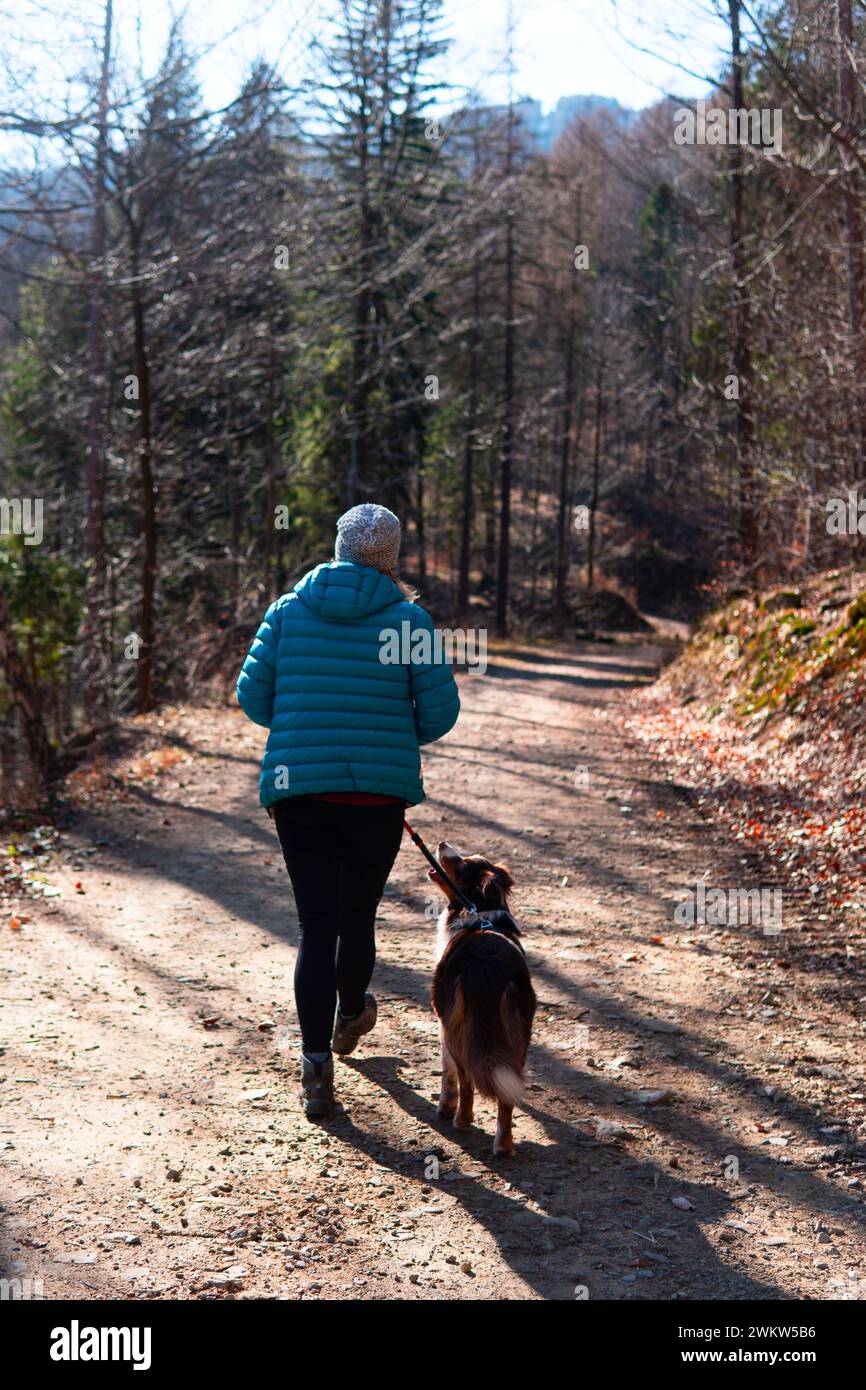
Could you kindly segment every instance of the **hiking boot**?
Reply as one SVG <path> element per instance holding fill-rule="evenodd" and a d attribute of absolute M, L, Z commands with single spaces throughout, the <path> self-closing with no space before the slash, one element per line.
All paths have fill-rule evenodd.
<path fill-rule="evenodd" d="M 364 1009 L 357 1017 L 346 1020 L 342 1015 L 338 1006 L 336 1013 L 332 1046 L 334 1051 L 343 1057 L 353 1051 L 361 1037 L 373 1029 L 377 1020 L 377 1004 L 375 998 L 371 993 L 366 993 Z"/>
<path fill-rule="evenodd" d="M 333 1057 L 324 1062 L 315 1062 L 302 1055 L 299 1097 L 303 1111 L 309 1117 L 319 1117 L 329 1114 L 334 1106 L 333 1073 Z"/>

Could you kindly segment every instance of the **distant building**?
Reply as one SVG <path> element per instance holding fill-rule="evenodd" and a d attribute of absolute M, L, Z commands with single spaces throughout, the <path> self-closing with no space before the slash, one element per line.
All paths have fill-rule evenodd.
<path fill-rule="evenodd" d="M 606 113 L 615 121 L 627 126 L 634 120 L 635 112 L 621 106 L 615 98 L 591 95 L 562 96 L 551 111 L 545 114 L 540 100 L 525 98 L 514 102 L 515 120 L 535 149 L 547 153 L 576 118 L 593 116 L 599 113 Z M 489 106 L 479 108 L 478 115 L 484 124 L 504 121 L 507 116 L 507 106 Z"/>

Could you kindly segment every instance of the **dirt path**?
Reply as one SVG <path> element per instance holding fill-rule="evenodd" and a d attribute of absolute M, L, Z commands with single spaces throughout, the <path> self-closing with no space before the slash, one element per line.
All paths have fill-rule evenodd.
<path fill-rule="evenodd" d="M 414 817 L 422 832 L 510 862 L 539 999 L 527 1108 L 517 1118 L 518 1154 L 510 1161 L 491 1160 L 492 1108 L 482 1102 L 473 1131 L 459 1136 L 436 1121 L 436 1032 L 428 1004 L 434 910 L 419 853 L 406 842 L 382 906 L 376 979 L 381 1024 L 357 1058 L 337 1067 L 345 1113 L 321 1126 L 304 1121 L 293 1098 L 297 1036 L 289 992 L 296 934 L 292 901 L 272 826 L 253 801 L 260 734 L 236 712 L 182 711 L 169 730 L 190 756 L 153 783 L 74 823 L 77 860 L 54 876 L 63 896 L 39 903 L 23 930 L 0 938 L 0 1134 L 3 1274 L 42 1279 L 45 1297 L 558 1298 L 643 1298 L 827 1299 L 864 1294 L 863 1081 L 852 1046 L 863 1030 L 855 1009 L 826 994 L 808 962 L 786 966 L 787 936 L 673 927 L 672 899 L 703 871 L 736 883 L 737 846 L 722 844 L 623 731 L 622 702 L 655 665 L 652 651 L 587 645 L 579 654 L 502 650 L 485 676 L 462 679 L 464 711 L 456 730 L 424 758 L 429 799 Z M 634 1093 L 668 1090 L 671 1098 L 647 1106 Z"/>

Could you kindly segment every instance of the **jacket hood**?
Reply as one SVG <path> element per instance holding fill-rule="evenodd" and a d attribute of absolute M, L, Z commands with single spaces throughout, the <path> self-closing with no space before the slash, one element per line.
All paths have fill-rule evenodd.
<path fill-rule="evenodd" d="M 402 591 L 392 579 L 377 569 L 348 562 L 322 563 L 305 575 L 294 587 L 294 591 L 317 618 L 342 622 L 360 619 L 403 599 Z"/>

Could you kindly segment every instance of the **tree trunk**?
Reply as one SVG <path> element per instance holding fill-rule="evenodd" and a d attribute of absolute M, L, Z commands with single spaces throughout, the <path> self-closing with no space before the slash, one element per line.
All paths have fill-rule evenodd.
<path fill-rule="evenodd" d="M 426 584 L 427 574 L 427 554 L 425 520 L 424 472 L 419 462 L 416 479 L 416 496 L 415 507 L 416 535 L 418 550 L 418 568 L 419 582 L 422 586 Z"/>
<path fill-rule="evenodd" d="M 276 366 L 272 327 L 269 344 L 266 394 L 265 467 L 266 480 L 265 527 L 266 548 L 265 559 L 265 580 L 267 603 L 277 596 L 274 591 L 276 530 L 275 525 L 275 515 L 277 503 L 276 448 L 274 413 L 275 409 L 275 378 Z"/>
<path fill-rule="evenodd" d="M 507 201 L 506 224 L 503 385 L 504 401 L 500 477 L 500 504 L 499 549 L 496 601 L 496 634 L 501 637 L 507 636 L 509 624 L 510 546 L 511 500 L 514 441 L 514 362 L 515 340 L 514 305 L 514 223 L 513 206 L 514 190 L 511 185 L 514 161 L 514 109 L 512 89 L 513 71 L 512 43 L 513 39 L 512 15 L 509 7 L 508 20 L 508 72 L 509 78 L 508 121 L 505 176 Z"/>
<path fill-rule="evenodd" d="M 370 140 L 366 107 L 366 85 L 362 78 L 360 94 L 363 108 L 359 113 L 356 151 L 358 163 L 358 285 L 355 297 L 351 371 L 348 400 L 350 438 L 349 463 L 345 492 L 347 509 L 358 503 L 366 489 L 368 468 L 367 449 L 369 382 L 371 347 L 370 318 L 373 299 L 371 291 L 375 273 L 374 251 L 376 218 L 370 195 Z"/>
<path fill-rule="evenodd" d="M 587 588 L 591 592 L 594 586 L 595 546 L 596 532 L 596 515 L 599 497 L 600 481 L 601 430 L 603 411 L 603 368 L 599 362 L 596 384 L 595 435 L 593 457 L 592 486 L 588 534 L 587 573 Z"/>
<path fill-rule="evenodd" d="M 104 531 L 105 475 L 105 259 L 107 240 L 106 198 L 106 169 L 108 150 L 108 89 L 110 70 L 113 14 L 112 0 L 106 0 L 98 100 L 98 119 L 95 169 L 89 326 L 88 404 L 85 463 L 87 494 L 86 550 L 88 562 L 83 639 L 82 667 L 85 709 L 91 724 L 106 719 L 111 701 L 109 685 L 110 665 L 105 646 L 105 564 Z"/>
<path fill-rule="evenodd" d="M 42 797 L 48 792 L 55 769 L 55 754 L 45 727 L 38 687 L 28 671 L 15 637 L 4 591 L 0 586 L 0 662 L 13 704 L 18 712 L 28 749 L 34 780 L 38 792 Z"/>
<path fill-rule="evenodd" d="M 758 557 L 757 503 L 755 469 L 749 293 L 746 278 L 744 196 L 744 151 L 738 142 L 730 146 L 729 162 L 731 207 L 730 234 L 734 289 L 734 371 L 738 385 L 736 408 L 736 432 L 739 490 L 739 535 L 742 560 L 747 569 L 753 567 Z M 733 106 L 739 111 L 744 107 L 740 22 L 741 0 L 728 0 L 731 34 Z"/>
<path fill-rule="evenodd" d="M 504 408 L 500 478 L 500 505 L 499 550 L 496 604 L 496 631 L 500 637 L 508 634 L 509 616 L 511 492 L 514 445 L 514 302 L 513 285 L 514 267 L 512 211 L 508 210 L 506 252 L 505 333 L 504 352 Z"/>
<path fill-rule="evenodd" d="M 486 485 L 486 507 L 484 525 L 483 555 L 484 559 L 482 580 L 485 590 L 492 590 L 494 585 L 496 562 L 496 522 L 495 507 L 496 485 L 496 456 L 491 452 L 485 461 Z"/>
<path fill-rule="evenodd" d="M 468 617 L 474 495 L 474 456 L 478 406 L 478 358 L 480 327 L 480 266 L 477 250 L 473 261 L 472 320 L 469 348 L 469 390 L 463 468 L 463 486 L 457 602 L 458 619 L 465 624 Z"/>
<path fill-rule="evenodd" d="M 866 337 L 864 333 L 864 254 L 862 221 L 855 167 L 847 146 L 843 142 L 840 151 L 844 172 L 842 189 L 847 259 L 848 313 L 856 396 L 855 411 L 859 436 L 860 462 L 866 455 Z M 854 137 L 856 116 L 856 84 L 853 53 L 854 41 L 851 0 L 837 0 L 838 44 L 838 85 L 841 122 L 844 130 Z"/>
<path fill-rule="evenodd" d="M 156 487 L 154 481 L 153 458 L 151 382 L 145 330 L 145 308 L 138 286 L 139 267 L 134 263 L 133 276 L 135 285 L 132 302 L 134 326 L 135 366 L 139 389 L 139 464 L 142 510 L 143 556 L 138 669 L 138 713 L 148 713 L 154 706 L 154 658 L 155 624 L 154 614 L 157 559 Z"/>
<path fill-rule="evenodd" d="M 230 610 L 233 627 L 237 622 L 239 615 L 240 585 L 240 559 L 242 528 L 241 507 L 239 493 L 239 470 L 233 448 L 227 461 L 227 474 L 230 490 L 229 510 L 230 514 L 230 567 L 229 572 Z"/>
<path fill-rule="evenodd" d="M 565 363 L 561 436 L 556 538 L 555 585 L 553 609 L 554 631 L 561 632 L 564 624 L 565 610 L 565 595 L 568 571 L 569 539 L 568 517 L 570 448 L 575 376 L 576 295 L 577 275 L 576 269 L 572 274 L 571 306 L 568 320 Z M 581 188 L 578 183 L 576 199 L 575 245 L 580 243 L 581 203 Z"/>
<path fill-rule="evenodd" d="M 541 487 L 541 458 L 546 458 L 548 445 L 546 428 L 542 429 L 540 422 L 536 421 L 533 444 L 527 443 L 523 486 L 532 494 L 532 517 L 529 548 L 527 558 L 531 574 L 529 604 L 530 610 L 534 612 L 537 597 L 538 575 L 540 560 L 536 555 L 536 548 L 538 544 L 539 514 Z M 534 450 L 535 464 L 531 487 L 529 486 L 528 473 L 529 453 Z"/>

